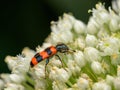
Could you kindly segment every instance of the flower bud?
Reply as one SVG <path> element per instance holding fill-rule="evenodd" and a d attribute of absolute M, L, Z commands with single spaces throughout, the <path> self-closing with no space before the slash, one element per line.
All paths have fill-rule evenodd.
<path fill-rule="evenodd" d="M 113 53 L 115 54 L 112 54 L 110 58 L 111 60 L 111 64 L 114 65 L 119 65 L 120 63 L 120 54 L 119 54 Z"/>
<path fill-rule="evenodd" d="M 93 61 L 91 65 L 91 69 L 92 69 L 94 73 L 99 74 L 101 74 L 103 71 L 103 69 L 100 63 L 96 61 Z"/>
<path fill-rule="evenodd" d="M 87 46 L 95 47 L 97 45 L 97 41 L 98 42 L 96 37 L 92 35 L 87 34 L 85 41 Z"/>
<path fill-rule="evenodd" d="M 67 63 L 68 69 L 68 71 L 74 75 L 77 73 L 78 73 L 82 70 L 81 69 L 77 64 L 75 61 L 71 60 L 70 59 Z"/>
<path fill-rule="evenodd" d="M 74 28 L 75 32 L 79 34 L 83 34 L 86 33 L 86 27 L 84 23 L 78 20 L 76 20 L 74 24 Z"/>
<path fill-rule="evenodd" d="M 99 25 L 95 20 L 93 17 L 91 17 L 88 23 L 87 28 L 87 33 L 90 34 L 94 35 L 97 34 L 98 30 L 99 32 L 98 26 L 99 28 Z"/>
<path fill-rule="evenodd" d="M 108 38 L 104 38 L 98 45 L 99 49 L 102 51 L 104 56 L 108 55 L 112 55 L 118 53 L 119 52 L 120 44 L 120 40 L 118 38 L 112 37 L 106 37 Z"/>
<path fill-rule="evenodd" d="M 0 76 L 1 79 L 2 77 L 2 80 L 6 83 L 10 83 L 11 81 L 9 75 L 11 74 L 6 74 L 2 73 Z"/>
<path fill-rule="evenodd" d="M 85 42 L 83 36 L 82 38 L 80 37 L 76 39 L 74 45 L 82 50 L 84 50 L 85 46 Z"/>
<path fill-rule="evenodd" d="M 45 69 L 44 65 L 39 65 L 41 64 L 37 65 L 34 69 L 34 71 L 33 71 L 37 79 L 38 78 L 44 78 L 45 76 Z"/>
<path fill-rule="evenodd" d="M 3 90 L 4 86 L 4 84 L 5 84 L 3 80 L 0 79 L 0 90 Z"/>
<path fill-rule="evenodd" d="M 53 81 L 52 85 L 52 89 L 55 90 L 65 90 L 63 89 L 67 88 L 66 84 L 62 82 L 58 81 Z"/>
<path fill-rule="evenodd" d="M 89 62 L 96 61 L 100 61 L 101 59 L 100 52 L 96 49 L 92 47 L 86 47 L 84 50 L 84 55 L 87 61 Z"/>
<path fill-rule="evenodd" d="M 110 21 L 110 16 L 107 10 L 105 9 L 104 5 L 101 4 L 103 3 L 99 3 L 97 4 L 96 5 L 96 9 L 94 9 L 92 10 L 93 14 L 93 16 L 98 24 L 99 24 L 99 26 L 103 25 L 104 23 L 108 23 L 109 19 Z"/>
<path fill-rule="evenodd" d="M 10 74 L 10 76 L 9 76 L 12 82 L 19 84 L 26 79 L 24 77 L 22 74 L 17 75 L 19 74 Z"/>
<path fill-rule="evenodd" d="M 106 78 L 106 82 L 110 85 L 112 85 L 114 80 L 114 77 L 109 75 L 107 75 Z"/>
<path fill-rule="evenodd" d="M 72 40 L 73 40 L 73 35 L 71 31 L 67 30 L 63 31 L 65 32 L 61 31 L 58 31 L 58 33 L 51 33 L 51 36 L 52 42 L 61 42 L 62 40 L 63 43 L 67 43 Z"/>
<path fill-rule="evenodd" d="M 113 0 L 112 2 L 112 6 L 114 10 L 118 13 L 120 13 L 120 0 Z"/>
<path fill-rule="evenodd" d="M 25 90 L 25 89 L 22 85 L 11 83 L 9 83 L 5 86 L 7 87 L 3 89 L 5 90 Z"/>
<path fill-rule="evenodd" d="M 115 18 L 111 18 L 109 26 L 111 31 L 114 32 L 118 31 L 120 27 L 119 23 Z"/>
<path fill-rule="evenodd" d="M 50 79 L 59 81 L 64 82 L 66 82 L 69 78 L 70 76 L 67 71 L 62 68 L 60 69 L 56 67 L 53 67 L 49 74 Z"/>
<path fill-rule="evenodd" d="M 95 83 L 92 87 L 92 90 L 112 90 L 111 87 L 112 86 L 110 86 L 105 82 L 99 82 Z"/>
<path fill-rule="evenodd" d="M 77 81 L 77 85 L 80 90 L 88 90 L 89 86 L 89 81 L 83 78 L 79 78 Z"/>
<path fill-rule="evenodd" d="M 38 80 L 38 77 L 35 81 L 35 90 L 47 90 L 47 82 L 48 84 L 47 80 L 46 80 L 43 78 L 39 78 Z"/>
<path fill-rule="evenodd" d="M 76 51 L 74 54 L 74 58 L 76 63 L 78 63 L 76 64 L 80 66 L 78 67 L 83 67 L 86 63 L 83 52 L 81 51 Z"/>
<path fill-rule="evenodd" d="M 115 90 L 120 90 L 120 77 L 116 77 L 113 81 L 113 83 Z"/>
<path fill-rule="evenodd" d="M 17 57 L 7 56 L 5 59 L 5 61 L 8 65 L 8 67 L 11 71 L 14 67 L 15 66 L 17 65 L 17 60 L 16 62 Z"/>

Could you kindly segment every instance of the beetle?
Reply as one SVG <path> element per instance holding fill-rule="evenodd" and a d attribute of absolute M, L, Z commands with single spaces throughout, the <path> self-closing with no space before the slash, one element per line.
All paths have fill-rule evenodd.
<path fill-rule="evenodd" d="M 57 55 L 57 51 L 58 52 L 62 53 L 71 52 L 66 44 L 63 43 L 59 43 L 61 44 L 57 44 L 56 46 L 51 46 L 40 52 L 35 54 L 30 63 L 30 66 L 33 67 L 39 63 L 40 62 L 46 59 L 45 70 L 45 77 L 46 75 L 46 69 L 47 65 L 49 62 L 49 58 L 53 56 L 53 55 L 57 56 L 60 61 L 61 61 L 63 67 L 63 64 L 61 58 Z M 73 51 L 74 51 L 74 50 L 73 49 Z"/>

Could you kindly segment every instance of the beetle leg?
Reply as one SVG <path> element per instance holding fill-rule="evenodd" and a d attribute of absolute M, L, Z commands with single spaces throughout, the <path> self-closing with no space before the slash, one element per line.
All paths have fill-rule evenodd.
<path fill-rule="evenodd" d="M 62 65 L 63 68 L 63 63 L 60 57 L 58 57 L 60 56 L 56 54 L 55 56 L 57 56 L 60 61 Z"/>
<path fill-rule="evenodd" d="M 47 65 L 49 62 L 49 57 L 46 61 L 45 68 L 45 79 L 47 77 L 46 72 Z"/>
<path fill-rule="evenodd" d="M 67 69 L 63 67 L 63 62 L 59 56 L 59 55 L 56 54 L 55 56 L 57 56 L 61 63 L 63 68 L 65 69 L 63 70 L 69 71 Z"/>

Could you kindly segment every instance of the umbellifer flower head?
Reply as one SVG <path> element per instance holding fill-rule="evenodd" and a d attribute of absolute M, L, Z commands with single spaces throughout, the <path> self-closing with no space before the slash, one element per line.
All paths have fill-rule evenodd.
<path fill-rule="evenodd" d="M 89 10 L 93 13 L 89 20 L 87 25 L 70 14 L 64 14 L 63 17 L 59 17 L 59 21 L 52 21 L 51 24 L 51 32 L 47 39 L 45 41 L 42 46 L 38 46 L 35 51 L 28 48 L 23 49 L 21 55 L 17 55 L 16 57 L 12 56 L 8 56 L 4 59 L 7 64 L 12 73 L 8 74 L 0 74 L 0 90 L 4 89 L 5 90 L 120 90 L 120 36 L 120 0 L 117 0 L 112 2 L 114 11 L 109 6 L 108 10 L 100 3 L 96 4 L 96 8 Z M 34 55 L 47 47 L 53 45 L 55 45 L 60 42 L 61 42 L 67 45 L 70 49 L 71 50 L 75 50 L 75 52 L 71 52 L 64 55 L 59 53 L 57 53 L 60 57 L 62 61 L 62 64 L 59 59 L 53 56 L 47 66 L 46 71 L 47 76 L 45 79 L 45 60 L 39 63 L 32 68 L 30 67 L 30 63 L 31 59 Z"/>

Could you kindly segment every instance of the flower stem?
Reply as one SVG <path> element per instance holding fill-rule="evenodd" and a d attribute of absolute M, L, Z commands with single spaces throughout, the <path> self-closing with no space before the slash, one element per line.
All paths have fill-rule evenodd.
<path fill-rule="evenodd" d="M 69 81 L 67 81 L 66 84 L 68 87 L 72 87 L 72 83 Z"/>
<path fill-rule="evenodd" d="M 35 84 L 34 80 L 30 78 L 30 75 L 26 74 L 25 73 L 25 77 L 28 83 L 32 86 L 36 85 Z"/>
<path fill-rule="evenodd" d="M 25 88 L 25 90 L 34 90 L 34 88 L 30 86 L 30 85 L 25 82 L 22 83 L 22 84 Z"/>
<path fill-rule="evenodd" d="M 91 69 L 90 71 L 89 65 L 88 65 L 84 67 L 83 70 L 85 73 L 86 73 L 91 77 L 94 82 L 97 82 L 98 81 L 97 77 L 94 73 L 94 71 L 93 73 Z"/>

